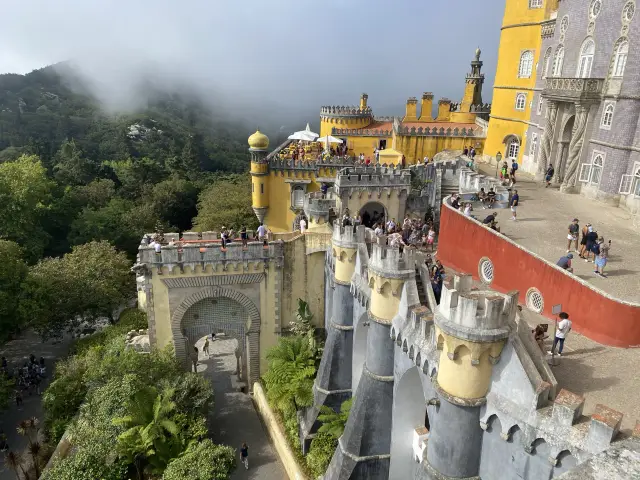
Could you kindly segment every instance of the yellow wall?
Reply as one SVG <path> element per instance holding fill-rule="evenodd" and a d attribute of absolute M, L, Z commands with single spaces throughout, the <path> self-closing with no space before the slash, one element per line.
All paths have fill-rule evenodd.
<path fill-rule="evenodd" d="M 437 329 L 438 347 L 442 346 L 437 377 L 438 383 L 443 390 L 453 396 L 466 399 L 475 399 L 483 397 L 488 393 L 492 371 L 492 365 L 489 359 L 490 356 L 496 358 L 500 355 L 505 341 L 490 343 L 477 343 L 459 339 L 448 335 Z M 449 354 L 456 352 L 453 360 L 449 358 Z"/>
<path fill-rule="evenodd" d="M 465 146 L 474 146 L 478 154 L 483 152 L 485 138 L 444 137 L 432 137 L 406 136 L 398 135 L 396 139 L 396 149 L 404 154 L 408 165 L 423 161 L 424 156 L 431 158 L 436 154 L 444 150 L 463 150 Z"/>
<path fill-rule="evenodd" d="M 518 158 L 519 162 L 527 148 L 525 141 L 525 133 L 528 128 L 527 124 L 516 120 L 528 121 L 530 117 L 530 105 L 533 99 L 533 90 L 536 80 L 536 66 L 541 60 L 541 24 L 553 9 L 558 7 L 555 1 L 546 1 L 547 8 L 528 9 L 529 2 L 518 0 L 507 0 L 503 20 L 496 73 L 488 135 L 484 149 L 486 154 L 493 157 L 499 151 L 506 157 L 504 138 L 510 134 L 518 136 L 522 141 Z M 517 78 L 521 53 L 525 50 L 534 50 L 533 72 L 530 78 Z M 516 94 L 520 92 L 527 94 L 526 108 L 524 112 L 515 110 Z"/>
<path fill-rule="evenodd" d="M 354 118 L 345 117 L 341 118 L 329 118 L 325 120 L 321 118 L 320 123 L 320 136 L 332 135 L 332 128 L 345 129 L 343 128 L 353 129 L 364 128 L 370 124 L 372 118 Z"/>
<path fill-rule="evenodd" d="M 252 185 L 252 206 L 258 208 L 270 206 L 268 197 L 269 187 L 268 177 L 266 174 L 268 171 L 268 164 L 264 163 L 251 163 Z"/>
<path fill-rule="evenodd" d="M 336 282 L 343 284 L 343 285 L 351 283 L 351 278 L 355 270 L 356 253 L 357 253 L 356 249 L 345 248 L 337 246 L 333 246 L 333 251 L 336 257 L 335 270 L 334 278 Z"/>
<path fill-rule="evenodd" d="M 372 290 L 371 294 L 370 311 L 372 315 L 381 320 L 391 323 L 394 317 L 397 313 L 400 301 L 400 293 L 405 281 L 401 279 L 388 279 L 369 272 L 369 284 Z"/>

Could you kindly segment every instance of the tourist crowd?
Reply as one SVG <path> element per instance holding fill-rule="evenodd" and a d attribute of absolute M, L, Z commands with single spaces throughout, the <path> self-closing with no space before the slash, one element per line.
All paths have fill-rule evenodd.
<path fill-rule="evenodd" d="M 557 263 L 558 266 L 570 272 L 573 272 L 572 261 L 574 257 L 573 252 L 577 253 L 579 257 L 588 263 L 593 262 L 595 267 L 594 272 L 595 274 L 605 278 L 604 270 L 609 258 L 609 253 L 611 246 L 611 239 L 607 243 L 604 237 L 602 237 L 591 223 L 586 223 L 580 230 L 579 219 L 575 218 L 568 226 L 567 235 L 567 253 L 559 259 Z"/>
<path fill-rule="evenodd" d="M 35 355 L 31 354 L 28 361 L 24 362 L 23 366 L 16 366 L 10 370 L 6 357 L 1 358 L 1 368 L 0 373 L 4 378 L 13 382 L 14 386 L 14 396 L 17 407 L 21 409 L 23 402 L 23 398 L 24 394 L 30 395 L 34 393 L 39 395 L 41 393 L 40 386 L 45 376 L 46 372 L 45 361 L 44 357 L 37 359 Z"/>

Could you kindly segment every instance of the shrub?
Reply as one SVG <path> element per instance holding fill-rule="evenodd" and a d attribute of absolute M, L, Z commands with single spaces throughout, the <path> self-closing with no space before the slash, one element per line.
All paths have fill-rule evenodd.
<path fill-rule="evenodd" d="M 235 452 L 231 447 L 212 444 L 212 440 L 206 439 L 204 441 L 194 444 L 189 448 L 179 457 L 170 463 L 164 473 L 163 480 L 227 480 L 231 472 L 236 467 L 236 456 Z"/>
<path fill-rule="evenodd" d="M 315 478 L 324 474 L 329 464 L 338 444 L 338 439 L 327 433 L 317 433 L 311 442 L 310 449 L 306 457 L 307 465 Z"/>

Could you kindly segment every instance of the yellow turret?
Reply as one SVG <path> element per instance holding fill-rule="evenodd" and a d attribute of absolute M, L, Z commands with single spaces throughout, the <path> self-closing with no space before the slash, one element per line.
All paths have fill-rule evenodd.
<path fill-rule="evenodd" d="M 259 221 L 263 223 L 269 206 L 268 185 L 269 166 L 266 158 L 269 144 L 269 138 L 258 130 L 248 138 L 249 149 L 251 157 L 251 164 L 250 171 L 252 178 L 252 207 Z"/>

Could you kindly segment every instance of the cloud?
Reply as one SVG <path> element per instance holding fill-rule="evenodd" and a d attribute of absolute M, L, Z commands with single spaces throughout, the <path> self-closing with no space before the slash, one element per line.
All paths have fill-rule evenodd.
<path fill-rule="evenodd" d="M 503 9 L 502 2 L 480 2 L 473 0 L 424 1 L 334 0 L 319 2 L 286 0 L 233 2 L 216 0 L 117 0 L 94 2 L 83 0 L 33 0 L 4 4 L 0 44 L 4 45 L 0 59 L 0 72 L 12 71 L 21 73 L 63 60 L 71 60 L 91 81 L 103 101 L 114 106 L 130 104 L 142 79 L 151 77 L 157 84 L 190 86 L 239 106 L 236 113 L 250 118 L 254 110 L 277 109 L 284 113 L 297 112 L 312 115 L 315 121 L 321 104 L 356 104 L 361 92 L 366 91 L 375 112 L 381 114 L 402 114 L 405 99 L 431 90 L 438 97 L 461 98 L 465 76 L 477 45 L 482 47 L 486 78 L 484 97 L 490 99 Z"/>

